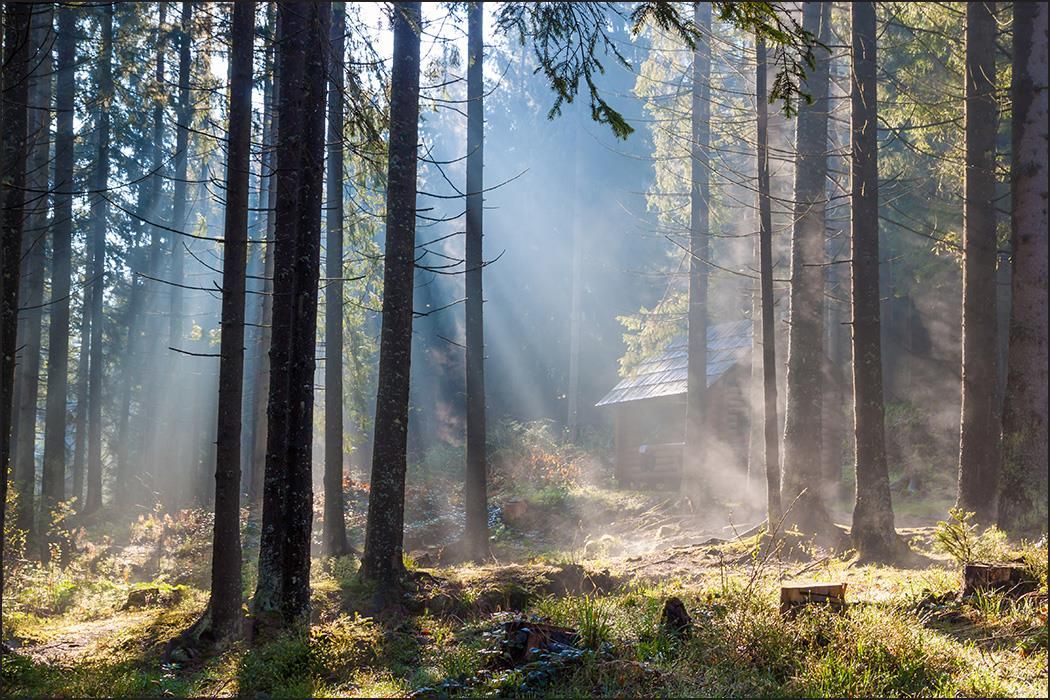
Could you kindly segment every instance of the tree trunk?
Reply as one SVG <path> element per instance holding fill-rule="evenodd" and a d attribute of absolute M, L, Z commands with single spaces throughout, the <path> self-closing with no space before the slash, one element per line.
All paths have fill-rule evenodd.
<path fill-rule="evenodd" d="M 767 58 L 765 41 L 760 36 L 756 41 L 757 66 L 756 79 L 758 174 L 758 192 L 760 223 L 760 265 L 763 395 L 763 435 L 767 492 L 767 529 L 771 532 L 780 524 L 783 514 L 781 498 L 778 409 L 777 400 L 775 315 L 772 266 L 772 229 L 768 129 Z"/>
<path fill-rule="evenodd" d="M 254 600 L 256 633 L 282 619 L 285 624 L 301 624 L 308 620 L 309 605 L 310 529 L 312 521 L 312 493 L 311 470 L 317 298 L 320 260 L 320 216 L 323 182 L 326 56 L 331 14 L 327 4 L 287 3 L 280 5 L 279 47 L 281 71 L 281 92 L 274 264 L 275 268 L 268 434 L 258 584 Z"/>
<path fill-rule="evenodd" d="M 271 90 L 264 102 L 264 144 L 266 149 L 263 156 L 262 169 L 266 179 L 266 205 L 265 244 L 263 266 L 263 293 L 260 298 L 260 329 L 256 351 L 256 382 L 251 420 L 254 426 L 250 481 L 248 485 L 248 500 L 253 513 L 259 513 L 263 491 L 268 427 L 267 406 L 269 392 L 271 329 L 273 313 L 275 227 L 276 217 L 275 213 L 278 178 L 276 172 L 277 135 L 279 124 L 279 111 L 276 107 L 280 98 L 280 65 L 276 48 L 277 19 L 274 12 L 275 4 L 270 2 L 268 13 L 268 26 L 272 35 L 268 50 L 272 71 Z"/>
<path fill-rule="evenodd" d="M 483 25 L 483 2 L 471 3 L 468 10 L 467 140 L 466 225 L 465 248 L 466 281 L 465 335 L 466 345 L 466 432 L 465 539 L 468 557 L 481 561 L 489 555 L 488 539 L 486 428 L 486 414 L 484 368 L 483 279 L 483 182 L 484 106 L 483 64 L 484 60 Z"/>
<path fill-rule="evenodd" d="M 394 59 L 391 71 L 390 133 L 386 215 L 387 219 L 379 372 L 375 419 L 370 493 L 362 574 L 378 582 L 389 592 L 403 571 L 403 526 L 412 323 L 419 95 L 421 2 L 399 2 L 393 8 Z"/>
<path fill-rule="evenodd" d="M 324 552 L 327 556 L 341 556 L 349 551 L 345 524 L 342 487 L 344 467 L 343 430 L 343 315 L 343 108 L 345 32 L 345 4 L 338 2 L 332 5 L 333 13 L 328 108 L 328 153 L 326 227 L 327 231 L 326 262 L 327 283 L 325 289 L 325 443 L 323 536 Z"/>
<path fill-rule="evenodd" d="M 892 561 L 900 552 L 900 542 L 895 532 L 885 447 L 882 366 L 880 335 L 877 119 L 876 17 L 874 3 L 858 2 L 852 4 L 853 54 L 851 104 L 852 140 L 852 270 L 856 461 L 856 496 L 851 537 L 860 557 L 867 561 Z"/>
<path fill-rule="evenodd" d="M 230 103 L 228 141 L 222 294 L 222 320 L 219 369 L 213 542 L 210 610 L 212 628 L 217 635 L 225 636 L 235 632 L 241 615 L 240 463 L 244 349 L 244 328 L 251 133 L 252 57 L 254 34 L 254 2 L 239 2 L 234 5 L 231 38 L 230 85 Z"/>
<path fill-rule="evenodd" d="M 1013 4 L 1014 26 L 1013 69 L 1011 91 L 1013 107 L 1011 164 L 1013 281 L 1007 380 L 1003 413 L 1002 489 L 997 520 L 1001 528 L 1018 533 L 1037 533 L 1046 530 L 1047 508 L 1047 366 L 1048 360 L 1047 333 L 1048 222 L 1047 218 L 1048 62 L 1048 5 L 1018 2 Z"/>
<path fill-rule="evenodd" d="M 995 87 L 996 22 L 994 2 L 968 2 L 966 8 L 966 118 L 965 133 L 966 155 L 963 244 L 962 400 L 957 507 L 975 513 L 978 523 L 994 523 L 998 480 L 1000 424 L 995 404 L 996 386 L 996 274 L 995 153 L 997 110 Z"/>
<path fill-rule="evenodd" d="M 141 379 L 143 360 L 141 349 L 142 308 L 144 292 L 137 273 L 132 272 L 127 317 L 127 331 L 124 360 L 127 379 L 122 383 L 117 435 L 116 472 L 114 479 L 114 503 L 121 508 L 126 508 L 131 502 L 133 477 L 130 444 L 130 418 L 133 389 Z"/>
<path fill-rule="evenodd" d="M 694 3 L 694 22 L 704 36 L 697 42 L 693 54 L 692 80 L 690 234 L 688 325 L 687 396 L 682 489 L 689 496 L 705 500 L 711 499 L 710 482 L 704 483 L 707 476 L 705 432 L 706 418 L 708 284 L 710 184 L 710 93 L 711 59 L 710 49 L 711 3 Z"/>
<path fill-rule="evenodd" d="M 181 29 L 178 34 L 179 52 L 179 94 L 176 112 L 176 151 L 174 161 L 174 176 L 171 227 L 177 231 L 185 231 L 188 221 L 188 201 L 189 139 L 194 110 L 190 92 L 191 56 L 194 4 L 188 0 L 183 1 L 181 11 Z M 164 463 L 162 472 L 168 477 L 161 482 L 160 491 L 171 507 L 177 506 L 179 499 L 175 493 L 175 474 L 184 473 L 185 465 L 193 463 L 192 452 L 186 453 L 187 441 L 176 437 L 192 419 L 183 404 L 165 400 L 160 415 L 165 416 L 161 421 L 169 428 L 162 433 L 157 458 Z M 169 292 L 170 296 L 168 340 L 167 347 L 179 348 L 184 336 L 186 325 L 184 317 L 184 290 L 179 285 L 184 283 L 184 240 L 179 234 L 171 234 L 170 255 Z M 184 370 L 185 358 L 172 351 L 162 348 L 167 354 L 167 379 L 178 377 Z"/>
<path fill-rule="evenodd" d="M 762 311 L 761 274 L 751 281 L 750 290 L 751 322 L 752 340 L 747 391 L 749 400 L 747 462 L 745 486 L 746 502 L 749 506 L 759 493 L 757 480 L 764 472 L 764 420 L 762 414 L 762 409 L 764 398 L 764 378 L 762 366 Z M 752 227 L 760 233 L 753 239 L 752 254 L 754 259 L 760 266 L 761 250 L 760 215 Z M 756 162 L 759 157 L 756 146 Z"/>
<path fill-rule="evenodd" d="M 264 57 L 261 69 L 263 106 L 260 125 L 262 150 L 255 182 L 254 198 L 249 215 L 249 231 L 263 230 L 262 241 L 254 241 L 255 247 L 249 247 L 248 261 L 246 271 L 245 352 L 243 408 L 242 412 L 245 418 L 242 432 L 241 475 L 241 491 L 250 498 L 257 436 L 256 407 L 262 399 L 258 391 L 260 337 L 262 333 L 262 300 L 266 295 L 265 266 L 266 260 L 265 227 L 267 223 L 268 173 L 272 165 L 267 144 L 272 139 L 270 131 L 273 82 L 273 38 L 271 34 L 275 10 L 273 2 L 268 2 L 264 27 L 261 33 L 264 49 Z"/>
<path fill-rule="evenodd" d="M 794 228 L 792 239 L 789 336 L 784 449 L 783 497 L 789 520 L 807 535 L 830 533 L 834 527 L 822 497 L 821 459 L 823 324 L 823 273 L 825 229 L 828 123 L 829 58 L 825 50 L 817 47 L 818 59 L 804 86 L 813 98 L 813 103 L 800 105 L 797 119 Z M 823 44 L 830 44 L 830 4 L 806 1 L 803 10 L 803 28 L 819 37 Z"/>
<path fill-rule="evenodd" d="M 78 511 L 84 509 L 84 486 L 87 443 L 88 405 L 88 376 L 91 335 L 91 318 L 88 308 L 89 289 L 84 288 L 82 292 L 80 342 L 77 371 L 77 385 L 74 448 L 72 471 L 72 497 L 76 499 L 76 507 Z"/>
<path fill-rule="evenodd" d="M 843 311 L 846 281 L 841 273 L 843 260 L 834 260 L 834 250 L 828 250 L 829 264 L 825 280 L 826 330 L 826 350 L 822 359 L 822 377 L 825 384 L 822 431 L 822 493 L 827 503 L 839 503 L 843 501 L 842 484 L 842 472 L 846 457 L 846 438 L 849 427 L 849 411 L 845 372 L 850 363 L 844 348 L 847 343 L 844 333 Z M 833 241 L 839 241 L 847 235 L 840 237 L 837 232 Z"/>
<path fill-rule="evenodd" d="M 103 342 L 105 273 L 106 267 L 106 241 L 108 218 L 108 201 L 105 196 L 108 180 L 110 156 L 110 121 L 113 93 L 112 66 L 114 5 L 110 4 L 103 8 L 102 23 L 102 44 L 98 70 L 98 114 L 97 121 L 98 141 L 93 186 L 98 194 L 92 205 L 90 296 L 91 338 L 89 361 L 87 485 L 83 513 L 92 514 L 102 507 L 102 416 L 104 364 Z"/>
<path fill-rule="evenodd" d="M 163 277 L 164 243 L 163 238 L 174 234 L 164 232 L 160 226 L 160 209 L 162 182 L 165 171 L 166 155 L 164 147 L 166 90 L 160 88 L 165 84 L 165 57 L 166 43 L 164 31 L 167 3 L 160 3 L 156 41 L 155 83 L 157 89 L 152 109 L 151 175 L 145 185 L 145 194 L 141 209 L 143 218 L 150 223 L 150 240 L 146 276 L 153 278 L 143 281 L 145 321 L 143 357 L 138 370 L 141 387 L 139 416 L 136 422 L 141 444 L 135 457 L 142 491 L 150 491 L 155 485 L 159 452 L 157 443 L 162 433 L 160 410 L 164 393 L 159 361 L 167 351 L 163 348 L 162 313 L 160 299 L 165 288 L 159 279 Z M 149 493 L 145 502 L 152 506 L 153 494 Z"/>
<path fill-rule="evenodd" d="M 571 229 L 571 255 L 569 277 L 569 352 L 567 373 L 566 400 L 566 437 L 573 443 L 579 439 L 579 400 L 580 336 L 582 317 L 582 302 L 584 259 L 584 230 L 582 204 L 586 198 L 583 194 L 585 173 L 582 138 L 584 115 L 574 112 L 572 116 L 571 139 L 573 158 L 569 225 Z"/>
<path fill-rule="evenodd" d="M 4 7 L 4 46 L 0 84 L 0 197 L 0 498 L 0 553 L 3 549 L 5 528 L 13 402 L 13 389 L 16 360 L 19 279 L 24 220 L 27 147 L 27 117 L 31 5 L 22 3 L 6 3 Z M 3 573 L 0 565 L 0 591 L 3 587 Z"/>
<path fill-rule="evenodd" d="M 304 173 L 300 195 L 298 234 L 295 265 L 294 313 L 292 327 L 291 372 L 291 419 L 289 423 L 288 456 L 289 485 L 286 520 L 288 532 L 284 578 L 284 615 L 286 622 L 309 620 L 309 601 L 310 545 L 313 511 L 312 468 L 314 382 L 316 367 L 316 335 L 320 263 L 321 209 L 324 191 L 325 121 L 331 11 L 328 4 L 307 4 L 311 9 L 306 60 L 303 169 Z"/>
<path fill-rule="evenodd" d="M 74 154 L 74 114 L 76 39 L 76 10 L 64 5 L 58 8 L 57 67 L 55 90 L 56 124 L 54 206 L 51 277 L 50 319 L 48 341 L 45 435 L 41 492 L 44 506 L 41 517 L 41 527 L 46 530 L 56 505 L 65 498 L 67 410 L 70 315 L 72 214 Z"/>
<path fill-rule="evenodd" d="M 50 167 L 50 130 L 52 7 L 45 5 L 33 12 L 31 35 L 31 71 L 29 91 L 27 162 L 26 226 L 23 237 L 23 268 L 21 276 L 19 327 L 18 338 L 22 348 L 17 381 L 17 402 L 14 477 L 19 496 L 18 528 L 33 530 L 35 496 L 37 419 L 40 375 L 44 280 L 46 265 L 45 241 L 48 228 L 49 175 Z"/>
<path fill-rule="evenodd" d="M 191 53 L 191 41 L 194 5 L 190 0 L 184 0 L 182 4 L 181 29 L 179 36 L 179 97 L 177 109 L 177 126 L 172 221 L 171 226 L 178 231 L 184 231 L 187 220 L 188 200 L 188 182 L 189 136 L 193 111 L 190 93 Z M 169 346 L 178 347 L 185 325 L 183 318 L 183 290 L 176 286 L 172 286 L 169 322 Z M 183 242 L 176 233 L 171 240 L 171 282 L 182 284 L 184 276 L 184 265 Z"/>

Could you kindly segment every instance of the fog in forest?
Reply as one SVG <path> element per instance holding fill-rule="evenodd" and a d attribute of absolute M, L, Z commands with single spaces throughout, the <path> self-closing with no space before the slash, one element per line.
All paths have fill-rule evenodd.
<path fill-rule="evenodd" d="M 773 687 L 753 678 L 724 686 L 716 659 L 680 682 L 668 680 L 698 640 L 732 638 L 732 670 L 777 666 L 759 650 L 762 633 L 796 639 L 795 606 L 827 599 L 863 639 L 867 615 L 892 598 L 902 636 L 947 625 L 955 665 L 911 686 L 898 668 L 863 673 L 888 685 L 836 685 L 808 660 L 768 671 L 791 695 L 996 695 L 1046 691 L 1046 567 L 1046 429 L 1046 5 L 1017 3 L 222 3 L 3 3 L 0 127 L 0 458 L 4 471 L 3 674 L 22 695 L 136 693 L 445 696 L 461 692 L 532 693 L 768 695 Z M 57 678 L 113 653 L 108 627 L 87 645 L 78 624 L 169 608 L 172 619 L 127 657 L 127 681 Z M 1032 662 L 1007 685 L 966 675 L 973 644 L 1006 638 Z M 286 683 L 268 675 L 283 629 L 312 628 L 298 643 L 316 664 Z M 585 651 L 621 685 L 560 685 Z M 198 654 L 227 656 L 238 677 L 214 688 L 193 666 Z M 420 626 L 413 653 L 395 648 L 409 628 L 390 625 L 400 615 Z M 967 620 L 984 636 L 974 641 L 950 627 Z M 725 633 L 724 609 L 746 621 Z"/>

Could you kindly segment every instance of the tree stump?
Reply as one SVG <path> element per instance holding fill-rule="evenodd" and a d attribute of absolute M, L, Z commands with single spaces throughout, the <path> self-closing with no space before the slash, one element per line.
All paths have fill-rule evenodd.
<path fill-rule="evenodd" d="M 781 614 L 792 614 L 800 607 L 811 604 L 825 604 L 837 611 L 845 608 L 845 599 L 846 583 L 797 583 L 781 585 Z"/>
<path fill-rule="evenodd" d="M 516 499 L 509 499 L 503 503 L 502 508 L 503 517 L 509 523 L 520 522 L 526 514 L 527 510 L 527 501 Z"/>
<path fill-rule="evenodd" d="M 1035 591 L 1038 587 L 1038 583 L 1024 567 L 1016 565 L 1000 565 L 970 564 L 965 566 L 963 574 L 964 578 L 961 596 L 965 598 L 975 595 L 979 591 L 995 591 L 1002 592 L 1013 597 L 1017 597 Z"/>
<path fill-rule="evenodd" d="M 677 597 L 671 597 L 666 600 L 661 617 L 661 626 L 669 635 L 680 638 L 688 638 L 692 632 L 692 620 L 683 602 Z"/>

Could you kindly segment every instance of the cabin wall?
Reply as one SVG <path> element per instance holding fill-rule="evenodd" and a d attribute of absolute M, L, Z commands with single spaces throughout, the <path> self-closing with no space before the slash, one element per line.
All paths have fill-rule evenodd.
<path fill-rule="evenodd" d="M 615 471 L 618 483 L 623 486 L 678 488 L 681 478 L 686 406 L 684 394 L 622 403 L 614 406 L 616 466 Z M 729 370 L 709 388 L 708 428 L 706 434 L 710 435 L 711 462 L 720 470 L 731 470 L 742 474 L 746 470 L 749 433 L 750 406 L 746 392 L 750 376 L 750 366 L 741 362 Z"/>

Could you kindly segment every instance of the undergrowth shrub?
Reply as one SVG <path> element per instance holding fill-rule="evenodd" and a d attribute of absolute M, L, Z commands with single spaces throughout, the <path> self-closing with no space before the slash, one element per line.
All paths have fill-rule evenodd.
<path fill-rule="evenodd" d="M 300 632 L 288 633 L 266 643 L 249 649 L 242 658 L 237 674 L 241 694 L 265 693 L 275 697 L 308 697 L 320 695 L 326 685 L 347 679 L 356 669 L 375 663 L 383 653 L 385 641 L 381 629 L 369 618 L 356 614 L 352 617 L 343 615 L 326 624 L 313 626 L 308 633 Z"/>
<path fill-rule="evenodd" d="M 17 490 L 12 483 L 8 488 L 5 501 L 5 512 L 9 515 L 4 519 L 3 530 L 4 540 L 2 556 L 4 591 L 15 581 L 19 578 L 21 572 L 27 563 L 26 557 L 27 532 L 17 527 L 16 520 L 12 515 L 18 511 L 18 495 Z"/>
<path fill-rule="evenodd" d="M 265 644 L 253 647 L 244 654 L 238 672 L 239 690 L 241 694 L 265 693 L 277 697 L 312 697 L 313 693 L 312 663 L 308 637 L 302 634 L 290 633 L 277 638 Z"/>
<path fill-rule="evenodd" d="M 938 522 L 934 535 L 934 548 L 949 555 L 960 565 L 1001 562 L 1014 558 L 1006 534 L 994 526 L 988 528 L 982 531 L 980 526 L 972 521 L 974 513 L 957 508 L 951 508 L 948 519 Z"/>
<path fill-rule="evenodd" d="M 524 422 L 504 419 L 495 425 L 489 438 L 489 449 L 495 488 L 506 488 L 515 484 L 528 483 L 566 487 L 573 486 L 580 481 L 586 461 L 586 456 L 581 450 L 558 435 L 552 421 Z"/>

